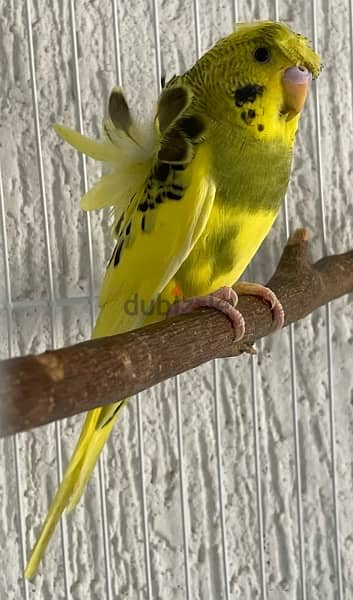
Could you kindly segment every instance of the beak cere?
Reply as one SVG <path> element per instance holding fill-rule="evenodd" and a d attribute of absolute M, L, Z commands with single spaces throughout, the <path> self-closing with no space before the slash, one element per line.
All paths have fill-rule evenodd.
<path fill-rule="evenodd" d="M 288 121 L 295 117 L 299 113 L 300 113 L 305 103 L 308 91 L 309 83 L 311 81 L 312 77 L 311 73 L 304 66 L 296 66 L 290 68 L 285 71 L 282 78 L 282 82 L 284 93 L 284 103 L 281 109 L 281 113 L 286 115 L 286 120 Z"/>

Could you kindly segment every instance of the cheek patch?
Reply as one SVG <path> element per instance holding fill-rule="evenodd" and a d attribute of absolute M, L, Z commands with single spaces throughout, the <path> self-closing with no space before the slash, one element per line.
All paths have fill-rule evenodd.
<path fill-rule="evenodd" d="M 237 107 L 241 107 L 247 103 L 254 103 L 258 96 L 262 96 L 265 90 L 265 87 L 257 84 L 249 84 L 249 85 L 239 88 L 236 90 L 234 95 L 235 99 L 235 103 Z"/>

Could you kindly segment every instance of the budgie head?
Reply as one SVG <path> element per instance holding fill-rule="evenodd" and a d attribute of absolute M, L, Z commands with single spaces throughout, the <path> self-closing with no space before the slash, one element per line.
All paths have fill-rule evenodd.
<path fill-rule="evenodd" d="M 279 139 L 291 146 L 298 124 L 300 113 L 304 105 L 311 79 L 315 78 L 319 75 L 321 68 L 320 58 L 312 49 L 308 40 L 303 36 L 294 32 L 285 24 L 269 21 L 262 21 L 249 24 L 239 24 L 235 32 L 220 41 L 209 51 L 184 76 L 194 92 L 194 104 L 215 123 L 227 122 L 231 128 L 235 126 L 246 134 L 265 140 Z"/>

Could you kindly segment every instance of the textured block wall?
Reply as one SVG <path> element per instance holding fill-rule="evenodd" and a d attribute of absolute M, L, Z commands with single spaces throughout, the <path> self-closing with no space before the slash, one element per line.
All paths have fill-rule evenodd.
<path fill-rule="evenodd" d="M 214 398 L 217 391 L 220 420 L 229 598 L 254 599 L 262 595 L 253 422 L 257 405 L 263 527 L 263 583 L 270 600 L 302 599 L 292 401 L 297 400 L 303 516 L 303 560 L 308 600 L 338 599 L 332 484 L 330 402 L 335 402 L 337 498 L 343 588 L 347 599 L 353 596 L 353 367 L 353 312 L 351 298 L 345 297 L 331 306 L 331 338 L 327 336 L 327 310 L 321 309 L 294 326 L 295 387 L 288 329 L 258 343 L 257 358 L 242 357 L 205 365 L 180 377 L 178 389 L 172 380 L 146 392 L 143 405 L 144 475 L 152 593 L 148 597 L 141 489 L 140 452 L 137 431 L 138 416 L 135 398 L 128 405 L 80 505 L 56 533 L 37 577 L 25 587 L 22 577 L 23 555 L 29 551 L 57 484 L 58 473 L 73 449 L 83 418 L 75 418 L 0 442 L 0 597 L 11 599 L 115 598 L 173 600 L 186 598 L 176 395 L 179 388 L 181 416 L 190 599 L 219 600 L 226 598 L 218 481 Z M 56 121 L 77 127 L 81 118 L 84 133 L 98 135 L 109 92 L 119 77 L 135 110 L 142 116 L 152 109 L 162 68 L 169 76 L 186 68 L 219 37 L 231 31 L 235 15 L 242 21 L 277 16 L 316 41 L 326 67 L 303 114 L 288 197 L 288 227 L 309 226 L 313 232 L 313 254 L 318 258 L 324 250 L 324 220 L 327 252 L 340 252 L 353 247 L 352 169 L 353 159 L 352 84 L 352 3 L 347 0 L 309 2 L 305 0 L 280 2 L 248 0 L 242 2 L 197 0 L 120 0 L 34 1 L 2 0 L 0 20 L 0 118 L 1 218 L 0 239 L 0 358 L 39 351 L 88 339 L 94 315 L 95 299 L 111 249 L 107 214 L 93 214 L 89 222 L 78 206 L 84 187 L 96 180 L 100 167 L 91 160 L 84 164 L 78 154 L 59 141 L 50 126 Z M 265 282 L 276 265 L 286 237 L 283 211 L 254 261 L 251 276 Z M 328 348 L 332 355 L 332 378 L 328 371 Z"/>

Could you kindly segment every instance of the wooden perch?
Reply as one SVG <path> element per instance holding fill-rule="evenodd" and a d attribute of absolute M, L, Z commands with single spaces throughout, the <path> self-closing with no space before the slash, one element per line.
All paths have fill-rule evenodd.
<path fill-rule="evenodd" d="M 2 361 L 0 365 L 0 437 L 35 427 L 125 398 L 214 358 L 238 355 L 256 340 L 271 333 L 272 325 L 271 311 L 261 300 L 248 296 L 240 297 L 238 308 L 243 314 L 246 324 L 246 335 L 240 343 L 234 343 L 232 325 L 224 315 L 213 309 L 203 309 L 193 313 L 172 318 L 128 333 L 89 341 L 36 356 L 28 356 Z M 285 310 L 285 326 L 299 320 L 317 308 L 336 298 L 353 291 L 353 251 L 324 258 L 312 265 L 308 257 L 309 232 L 305 229 L 296 231 L 288 241 L 277 269 L 268 285 L 277 295 Z"/>

